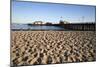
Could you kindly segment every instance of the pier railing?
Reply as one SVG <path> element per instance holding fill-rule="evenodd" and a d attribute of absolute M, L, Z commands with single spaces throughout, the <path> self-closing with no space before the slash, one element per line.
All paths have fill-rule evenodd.
<path fill-rule="evenodd" d="M 75 23 L 71 24 L 65 24 L 59 25 L 62 27 L 66 29 L 72 30 L 76 30 L 89 31 L 95 31 L 96 29 L 96 24 L 94 23 Z"/>

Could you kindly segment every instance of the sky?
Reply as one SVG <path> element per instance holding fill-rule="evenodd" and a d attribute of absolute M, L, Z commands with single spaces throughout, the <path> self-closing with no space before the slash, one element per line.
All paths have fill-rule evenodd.
<path fill-rule="evenodd" d="M 11 16 L 12 14 L 11 18 L 12 16 L 12 23 L 33 23 L 35 21 L 41 21 L 46 22 L 59 23 L 60 20 L 69 21 L 67 22 L 74 23 L 79 23 L 84 22 L 82 23 L 89 22 L 95 22 L 95 13 L 96 9 L 95 11 L 96 7 L 95 6 L 83 5 L 79 5 L 67 4 L 47 3 L 32 2 L 22 1 L 17 1 L 13 0 L 12 3 L 12 8 L 11 6 L 12 11 Z"/>

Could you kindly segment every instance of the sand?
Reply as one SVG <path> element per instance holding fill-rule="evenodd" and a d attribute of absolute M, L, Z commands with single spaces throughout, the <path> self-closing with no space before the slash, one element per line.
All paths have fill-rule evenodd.
<path fill-rule="evenodd" d="M 30 65 L 47 64 L 64 63 L 75 62 L 80 62 L 95 61 L 96 59 L 96 36 L 95 31 L 11 31 L 11 36 L 12 34 L 11 39 L 11 64 L 14 65 Z"/>

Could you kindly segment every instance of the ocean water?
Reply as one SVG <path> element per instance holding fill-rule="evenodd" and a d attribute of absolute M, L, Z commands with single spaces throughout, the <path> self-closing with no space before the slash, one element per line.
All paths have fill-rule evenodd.
<path fill-rule="evenodd" d="M 19 29 L 24 30 L 28 30 L 26 29 L 35 30 L 66 30 L 64 28 L 56 26 L 30 26 L 26 24 L 11 24 L 11 29 L 21 30 Z"/>

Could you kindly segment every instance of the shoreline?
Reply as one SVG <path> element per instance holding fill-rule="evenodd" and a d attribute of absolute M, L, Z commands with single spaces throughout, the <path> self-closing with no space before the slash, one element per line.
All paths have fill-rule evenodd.
<path fill-rule="evenodd" d="M 65 30 L 67 29 L 63 30 L 55 30 L 57 29 L 52 30 L 48 29 L 49 30 L 38 29 L 34 30 L 36 29 L 11 29 L 11 31 L 96 31 L 94 30 Z"/>

